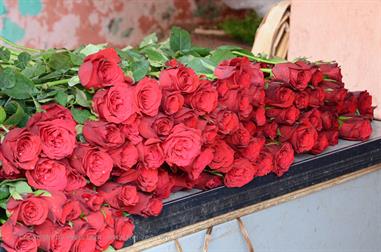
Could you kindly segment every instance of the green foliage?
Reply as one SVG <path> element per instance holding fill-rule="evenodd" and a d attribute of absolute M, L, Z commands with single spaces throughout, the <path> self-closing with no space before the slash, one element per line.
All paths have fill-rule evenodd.
<path fill-rule="evenodd" d="M 191 38 L 189 33 L 183 29 L 178 27 L 174 27 L 171 29 L 170 40 L 170 47 L 174 52 L 179 51 L 181 52 L 192 49 L 191 48 Z"/>

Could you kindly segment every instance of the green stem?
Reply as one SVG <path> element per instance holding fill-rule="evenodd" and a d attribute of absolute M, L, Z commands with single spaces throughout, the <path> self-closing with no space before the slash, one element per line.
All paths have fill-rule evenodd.
<path fill-rule="evenodd" d="M 16 48 L 22 50 L 28 51 L 32 53 L 41 52 L 42 50 L 31 48 L 25 47 L 12 42 L 12 41 L 9 40 L 4 37 L 0 36 L 0 41 L 2 41 L 7 44 L 13 47 L 14 48 Z"/>
<path fill-rule="evenodd" d="M 270 64 L 275 64 L 284 62 L 286 61 L 281 61 L 278 59 L 274 60 L 261 58 L 262 57 L 257 57 L 253 55 L 247 54 L 237 51 L 232 51 L 232 53 L 239 56 L 243 56 L 249 58 L 250 60 L 254 60 L 258 62 Z"/>
<path fill-rule="evenodd" d="M 62 79 L 60 80 L 54 81 L 38 84 L 34 85 L 37 87 L 42 87 L 44 89 L 48 89 L 50 87 L 57 86 L 55 85 L 67 84 L 70 79 Z"/>
<path fill-rule="evenodd" d="M 261 68 L 260 70 L 265 73 L 269 73 L 271 78 L 273 75 L 272 69 L 266 68 Z"/>
<path fill-rule="evenodd" d="M 9 129 L 7 128 L 2 124 L 1 123 L 0 128 L 2 128 L 7 134 L 9 131 Z"/>

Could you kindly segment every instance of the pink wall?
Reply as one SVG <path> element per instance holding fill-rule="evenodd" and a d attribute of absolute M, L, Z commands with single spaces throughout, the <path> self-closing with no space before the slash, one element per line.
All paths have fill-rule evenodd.
<path fill-rule="evenodd" d="M 349 89 L 354 90 L 366 89 L 374 96 L 374 102 L 379 105 L 375 112 L 376 116 L 381 120 L 381 0 L 299 0 L 292 0 L 290 41 L 289 48 L 289 59 L 301 56 L 305 56 L 312 60 L 335 60 L 342 66 L 342 70 L 345 82 Z"/>

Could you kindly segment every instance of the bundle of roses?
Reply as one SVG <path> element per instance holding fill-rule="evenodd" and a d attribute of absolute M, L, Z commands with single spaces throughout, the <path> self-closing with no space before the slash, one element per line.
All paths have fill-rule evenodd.
<path fill-rule="evenodd" d="M 95 120 L 88 120 L 82 125 L 77 124 L 69 109 L 54 103 L 41 106 L 43 111 L 35 114 L 28 120 L 25 128 L 13 128 L 7 134 L 1 145 L 0 157 L 2 164 L 0 175 L 2 179 L 24 179 L 36 191 L 23 194 L 19 199 L 10 198 L 7 207 L 8 219 L 1 227 L 2 246 L 8 251 L 35 251 L 39 248 L 46 251 L 103 251 L 111 246 L 118 249 L 133 235 L 134 224 L 128 215 L 159 216 L 163 206 L 162 200 L 168 198 L 172 192 L 195 188 L 204 190 L 224 185 L 228 187 L 242 187 L 256 177 L 274 173 L 281 177 L 293 163 L 295 153 L 320 153 L 330 146 L 337 144 L 339 137 L 349 140 L 368 140 L 372 130 L 370 122 L 373 118 L 372 97 L 366 92 L 349 92 L 344 86 L 338 64 L 299 62 L 292 63 L 268 64 L 250 62 L 246 57 L 223 60 L 214 71 L 215 79 L 199 76 L 191 69 L 174 60 L 169 60 L 157 79 L 146 77 L 135 83 L 125 75 L 120 66 L 120 58 L 114 49 L 108 48 L 86 57 L 78 72 L 81 83 L 85 88 L 95 91 L 92 101 L 92 109 L 99 117 Z"/>

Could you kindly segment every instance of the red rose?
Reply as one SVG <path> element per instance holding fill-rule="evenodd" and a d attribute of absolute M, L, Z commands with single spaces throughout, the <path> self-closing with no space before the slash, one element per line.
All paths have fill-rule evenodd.
<path fill-rule="evenodd" d="M 134 186 L 128 185 L 124 185 L 126 186 L 122 186 L 118 195 L 118 199 L 120 203 L 121 202 L 123 206 L 132 206 L 136 205 L 139 200 L 139 198 L 136 187 Z"/>
<path fill-rule="evenodd" d="M 266 116 L 271 119 L 274 119 L 274 121 L 280 124 L 282 124 L 293 125 L 297 120 L 299 118 L 300 112 L 295 106 L 291 106 L 291 107 L 285 109 L 271 108 L 266 110 Z"/>
<path fill-rule="evenodd" d="M 163 208 L 163 204 L 161 200 L 157 198 L 154 198 L 150 196 L 145 194 L 139 193 L 139 201 L 136 205 L 132 207 L 126 208 L 126 211 L 131 214 L 134 214 L 139 215 L 144 217 L 153 216 L 158 216 Z"/>
<path fill-rule="evenodd" d="M 336 111 L 340 114 L 353 114 L 355 113 L 358 106 L 357 101 L 357 99 L 353 93 L 349 92 L 348 92 L 344 100 L 344 101 L 338 103 L 336 107 L 335 106 L 335 111 Z"/>
<path fill-rule="evenodd" d="M 311 153 L 314 154 L 318 154 L 322 153 L 325 149 L 327 149 L 330 144 L 329 143 L 328 135 L 324 132 L 320 132 L 318 135 L 318 138 L 314 146 L 311 150 Z"/>
<path fill-rule="evenodd" d="M 154 121 L 152 125 L 153 130 L 155 131 L 157 135 L 161 137 L 165 137 L 169 135 L 174 125 L 174 122 L 172 118 L 164 116 L 158 116 Z"/>
<path fill-rule="evenodd" d="M 191 95 L 189 99 L 190 100 L 190 104 L 193 109 L 197 111 L 201 114 L 206 114 L 211 112 L 217 107 L 218 99 L 218 94 L 216 90 L 212 88 L 211 82 L 206 80 L 203 80 L 199 89 L 192 94 Z"/>
<path fill-rule="evenodd" d="M 262 126 L 266 124 L 266 114 L 265 116 L 266 110 L 264 106 L 260 106 L 262 107 L 259 107 L 254 111 L 253 112 L 252 118 L 254 122 L 255 122 L 257 126 Z"/>
<path fill-rule="evenodd" d="M 97 249 L 101 250 L 99 251 L 103 251 L 105 250 L 114 242 L 114 238 L 115 236 L 113 227 L 105 226 L 107 227 L 105 227 L 97 233 Z"/>
<path fill-rule="evenodd" d="M 246 121 L 250 119 L 250 115 L 252 114 L 253 110 L 253 106 L 251 103 L 251 97 L 247 95 L 241 95 L 238 106 L 239 106 L 239 111 L 238 109 L 240 119 L 243 121 L 245 120 Z"/>
<path fill-rule="evenodd" d="M 15 208 L 9 209 L 10 206 L 15 205 L 11 202 L 8 203 L 8 211 L 12 214 L 16 214 L 10 218 L 17 218 L 17 220 L 28 226 L 39 225 L 43 223 L 47 219 L 49 210 L 47 203 L 43 197 L 31 196 L 19 203 Z"/>
<path fill-rule="evenodd" d="M 184 170 L 188 175 L 191 180 L 195 180 L 199 177 L 202 172 L 212 161 L 214 157 L 214 150 L 211 148 L 207 148 L 201 151 L 201 152 L 189 166 L 184 167 L 180 167 L 180 169 Z"/>
<path fill-rule="evenodd" d="M 269 106 L 284 108 L 290 107 L 293 103 L 295 99 L 295 93 L 290 89 L 283 86 L 282 83 L 278 82 L 270 82 L 267 89 L 265 90 L 266 94 L 266 105 Z"/>
<path fill-rule="evenodd" d="M 329 145 L 333 146 L 338 144 L 339 135 L 339 131 L 337 130 L 328 130 L 320 132 L 320 134 L 324 134 L 326 135 L 329 142 Z"/>
<path fill-rule="evenodd" d="M 272 154 L 273 158 L 273 171 L 277 176 L 281 176 L 286 172 L 287 172 L 294 160 L 294 151 L 291 144 L 286 142 L 279 145 L 275 144 L 271 144 L 266 146 L 267 150 Z"/>
<path fill-rule="evenodd" d="M 271 69 L 274 75 L 274 79 L 279 80 L 285 82 L 289 84 L 294 88 L 298 90 L 304 90 L 308 85 L 311 79 L 312 75 L 312 67 L 304 62 L 303 61 L 299 61 L 295 63 L 283 63 L 277 64 Z"/>
<path fill-rule="evenodd" d="M 314 126 L 316 130 L 319 131 L 321 130 L 323 126 L 321 113 L 320 112 L 318 109 L 315 108 L 311 110 L 302 114 L 302 116 L 300 120 L 301 122 L 303 121 L 307 121 L 307 122 L 312 124 L 313 128 Z"/>
<path fill-rule="evenodd" d="M 343 88 L 342 84 L 336 82 L 328 81 L 323 81 L 320 85 L 320 87 L 324 90 L 325 94 L 325 101 L 327 102 L 331 102 L 337 104 L 344 101 L 345 98 L 347 94 L 347 90 L 344 88 Z"/>
<path fill-rule="evenodd" d="M 71 201 L 66 202 L 62 209 L 62 214 L 60 220 L 61 223 L 64 224 L 68 221 L 72 221 L 80 217 L 80 216 L 82 212 L 81 207 L 79 202 L 75 200 Z"/>
<path fill-rule="evenodd" d="M 241 155 L 247 159 L 252 162 L 254 162 L 257 160 L 258 156 L 264 145 L 266 140 L 265 139 L 264 137 L 255 137 L 250 140 L 250 142 L 246 148 L 240 150 Z"/>
<path fill-rule="evenodd" d="M 112 48 L 107 48 L 96 53 L 92 54 L 88 56 L 84 59 L 84 63 L 80 67 L 78 73 L 81 83 L 84 87 L 88 88 L 99 88 L 113 85 L 120 82 L 124 80 L 124 75 L 122 69 L 118 65 L 120 59 L 116 51 Z"/>
<path fill-rule="evenodd" d="M 305 91 L 308 93 L 309 97 L 309 106 L 315 108 L 322 106 L 324 103 L 325 97 L 325 93 L 323 89 L 324 88 L 318 87 L 314 88 L 316 89 L 308 88 Z"/>
<path fill-rule="evenodd" d="M 46 251 L 69 252 L 75 238 L 75 233 L 73 229 L 68 226 L 60 227 L 54 225 L 51 221 L 47 220 L 42 225 L 35 226 L 35 230 L 38 235 L 40 240 L 40 244 L 39 248 Z"/>
<path fill-rule="evenodd" d="M 239 87 L 244 88 L 250 87 L 251 85 L 258 86 L 264 86 L 264 76 L 262 71 L 260 71 L 260 65 L 251 63 L 246 57 L 238 57 L 228 60 L 223 61 L 215 68 L 214 74 L 217 78 L 225 83 L 229 89 L 234 89 Z"/>
<path fill-rule="evenodd" d="M 327 111 L 321 111 L 321 115 L 322 125 L 325 130 L 336 129 L 338 129 L 339 123 L 338 125 L 338 120 L 337 116 L 332 113 L 333 112 Z"/>
<path fill-rule="evenodd" d="M 278 136 L 278 124 L 274 121 L 266 123 L 263 127 L 263 132 L 264 136 L 265 136 L 273 140 Z"/>
<path fill-rule="evenodd" d="M 25 175 L 27 179 L 29 185 L 37 189 L 54 190 L 64 190 L 67 185 L 66 166 L 62 163 L 58 161 L 43 158 L 39 160 L 34 170 L 28 170 Z"/>
<path fill-rule="evenodd" d="M 0 171 L 0 179 L 5 178 L 11 179 L 16 178 L 20 173 L 20 171 L 11 163 L 4 157 L 1 151 L 0 152 L 0 160 L 1 164 Z"/>
<path fill-rule="evenodd" d="M 234 161 L 234 151 L 225 141 L 221 139 L 222 140 L 216 140 L 212 147 L 214 148 L 214 157 L 212 161 L 209 165 L 211 169 L 221 172 L 226 173 L 231 167 Z"/>
<path fill-rule="evenodd" d="M 280 127 L 280 139 L 282 142 L 290 140 L 290 142 L 292 145 L 296 153 L 303 153 L 311 150 L 315 144 L 317 140 L 318 134 L 315 128 L 308 122 L 305 122 L 293 127 L 287 126 Z"/>
<path fill-rule="evenodd" d="M 303 91 L 296 93 L 294 104 L 298 109 L 304 109 L 308 107 L 309 105 L 310 96 L 309 95 L 307 91 Z"/>
<path fill-rule="evenodd" d="M 190 165 L 193 161 L 200 153 L 202 144 L 201 139 L 201 132 L 195 129 L 187 127 L 182 124 L 178 124 L 173 128 L 171 133 L 163 143 L 162 146 L 164 153 L 165 159 L 168 164 L 172 165 L 174 164 L 178 166 L 186 166 Z"/>
<path fill-rule="evenodd" d="M 167 92 L 169 91 L 165 91 L 163 92 L 162 101 L 162 108 L 164 113 L 168 115 L 171 115 L 176 113 L 179 111 L 180 111 L 184 104 L 184 98 L 179 91 Z"/>
<path fill-rule="evenodd" d="M 312 73 L 311 82 L 312 86 L 317 87 L 324 79 L 323 73 L 319 70 L 318 66 L 314 66 L 312 69 Z"/>
<path fill-rule="evenodd" d="M 164 162 L 164 155 L 163 150 L 161 146 L 161 141 L 157 139 L 149 139 L 144 142 L 144 144 L 140 143 L 137 147 L 139 154 L 140 159 L 146 168 L 151 168 L 156 169 L 160 167 Z"/>
<path fill-rule="evenodd" d="M 234 160 L 232 167 L 225 175 L 224 182 L 225 186 L 230 187 L 241 187 L 249 183 L 254 177 L 254 176 L 257 172 L 258 168 L 249 161 L 247 159 L 242 158 Z"/>
<path fill-rule="evenodd" d="M 115 124 L 102 121 L 85 121 L 83 129 L 83 135 L 87 142 L 93 145 L 98 145 L 104 148 L 115 148 L 121 146 L 125 141 L 125 137 L 121 130 L 119 126 Z"/>
<path fill-rule="evenodd" d="M 209 190 L 223 185 L 223 181 L 221 177 L 213 175 L 206 173 L 201 173 L 201 174 L 197 180 L 196 179 L 194 187 L 201 190 Z"/>
<path fill-rule="evenodd" d="M 138 83 L 135 87 L 135 97 L 134 95 L 136 105 L 140 112 L 148 116 L 154 116 L 158 114 L 158 110 L 162 99 L 162 94 L 157 81 L 150 78 L 146 77 L 141 80 Z"/>
<path fill-rule="evenodd" d="M 96 240 L 97 231 L 96 229 L 88 227 L 89 226 L 85 226 L 79 230 L 76 234 L 76 239 L 71 249 L 72 252 L 94 252 L 96 248 L 96 244 L 97 238 Z"/>
<path fill-rule="evenodd" d="M 0 227 L 1 229 L 2 242 L 2 246 L 6 251 L 15 252 L 37 252 L 38 248 L 40 245 L 40 241 L 37 235 L 33 233 L 26 227 L 20 224 L 13 224 L 8 221 Z"/>
<path fill-rule="evenodd" d="M 174 68 L 168 69 L 161 71 L 160 76 L 160 86 L 164 89 L 173 91 L 177 90 L 183 93 L 193 93 L 199 86 L 200 82 L 199 78 L 196 74 L 193 69 L 182 66 L 177 67 L 179 68 Z"/>
<path fill-rule="evenodd" d="M 156 188 L 158 181 L 158 173 L 157 169 L 152 169 L 141 167 L 140 167 L 138 171 L 138 175 L 137 182 L 140 190 L 141 190 L 145 192 L 153 192 Z"/>
<path fill-rule="evenodd" d="M 31 129 L 36 127 L 36 124 L 40 122 L 49 121 L 57 119 L 61 119 L 71 124 L 73 128 L 76 126 L 76 122 L 74 120 L 70 111 L 66 108 L 60 105 L 53 103 L 49 103 L 51 104 L 46 104 L 41 106 L 41 109 L 45 112 L 40 112 L 36 113 L 28 120 L 27 124 L 27 128 Z"/>
<path fill-rule="evenodd" d="M 342 81 L 342 77 L 341 70 L 337 63 L 322 63 L 324 64 L 319 64 L 318 66 L 323 75 L 329 78 L 337 81 Z"/>
<path fill-rule="evenodd" d="M 67 185 L 65 189 L 65 191 L 69 191 L 68 192 L 77 190 L 86 186 L 86 180 L 78 171 L 74 169 L 67 163 L 66 165 L 67 173 Z"/>
<path fill-rule="evenodd" d="M 117 123 L 121 123 L 125 121 L 131 117 L 137 110 L 135 103 L 133 102 L 135 98 L 134 95 L 134 87 L 129 86 L 126 84 L 122 84 L 120 85 L 114 86 L 109 89 L 105 90 L 100 90 L 94 95 L 93 100 L 93 108 L 95 112 L 99 114 L 99 116 L 109 122 Z"/>
<path fill-rule="evenodd" d="M 213 143 L 218 133 L 218 129 L 216 125 L 212 124 L 214 125 L 206 125 L 204 129 L 203 130 L 202 134 L 203 140 L 204 143 L 209 144 Z"/>
<path fill-rule="evenodd" d="M 41 142 L 39 137 L 33 134 L 26 129 L 14 128 L 7 133 L 5 137 L 1 146 L 2 152 L 5 157 L 15 166 L 23 169 L 28 170 L 34 169 L 34 167 L 38 160 L 38 157 L 41 151 Z"/>
<path fill-rule="evenodd" d="M 360 92 L 355 92 L 353 93 L 354 95 L 357 99 L 357 103 L 359 112 L 361 115 L 368 116 L 371 118 L 369 119 L 373 119 L 373 112 L 374 108 L 372 106 L 372 96 L 366 91 L 362 91 Z"/>
<path fill-rule="evenodd" d="M 342 120 L 341 122 L 341 126 L 339 128 L 339 133 L 340 137 L 348 140 L 363 141 L 369 139 L 370 136 L 372 132 L 372 128 L 371 124 L 369 120 L 361 117 L 353 117 L 351 118 Z"/>
<path fill-rule="evenodd" d="M 164 199 L 169 197 L 172 189 L 174 186 L 174 181 L 173 179 L 166 170 L 162 169 L 159 169 L 158 172 L 158 182 L 156 188 L 156 189 L 154 192 L 154 196 L 160 199 Z"/>
<path fill-rule="evenodd" d="M 139 156 L 138 151 L 136 147 L 130 143 L 128 143 L 117 149 L 113 150 L 112 149 L 109 153 L 115 165 L 120 168 L 124 170 L 128 170 L 132 168 L 137 162 L 139 158 Z"/>
<path fill-rule="evenodd" d="M 234 132 L 239 129 L 239 119 L 237 115 L 233 112 L 231 111 L 221 110 L 223 111 L 219 111 L 217 115 L 217 126 L 219 127 L 219 131 L 223 134 L 230 134 Z"/>
<path fill-rule="evenodd" d="M 245 147 L 249 144 L 251 137 L 251 135 L 249 131 L 241 124 L 239 127 L 240 128 L 230 135 L 228 135 L 226 139 L 229 144 L 238 147 Z"/>
<path fill-rule="evenodd" d="M 116 249 L 120 249 L 124 247 L 124 243 L 133 235 L 134 225 L 131 219 L 130 219 L 126 217 L 120 217 L 115 220 L 114 228 L 115 232 L 115 240 L 112 246 Z"/>
<path fill-rule="evenodd" d="M 255 162 L 258 168 L 257 176 L 264 176 L 268 174 L 272 171 L 274 170 L 273 160 L 273 156 L 272 154 L 267 148 L 263 148 L 259 154 L 257 159 Z"/>
<path fill-rule="evenodd" d="M 100 210 L 105 199 L 94 191 L 87 188 L 86 188 L 84 189 L 83 189 L 76 191 L 76 195 L 75 199 L 80 201 L 83 205 L 87 207 L 87 209 L 85 210 L 98 211 Z"/>
<path fill-rule="evenodd" d="M 185 108 L 185 106 L 183 109 L 178 112 L 174 115 L 174 120 L 175 124 L 183 124 L 188 127 L 196 129 L 199 129 L 199 124 L 203 122 L 203 120 L 199 120 L 199 117 L 197 113 L 193 110 L 189 108 Z"/>
<path fill-rule="evenodd" d="M 135 145 L 139 143 L 143 140 L 142 136 L 140 135 L 139 128 L 140 120 L 135 114 L 129 118 L 124 124 L 122 127 L 122 131 L 130 142 Z"/>

